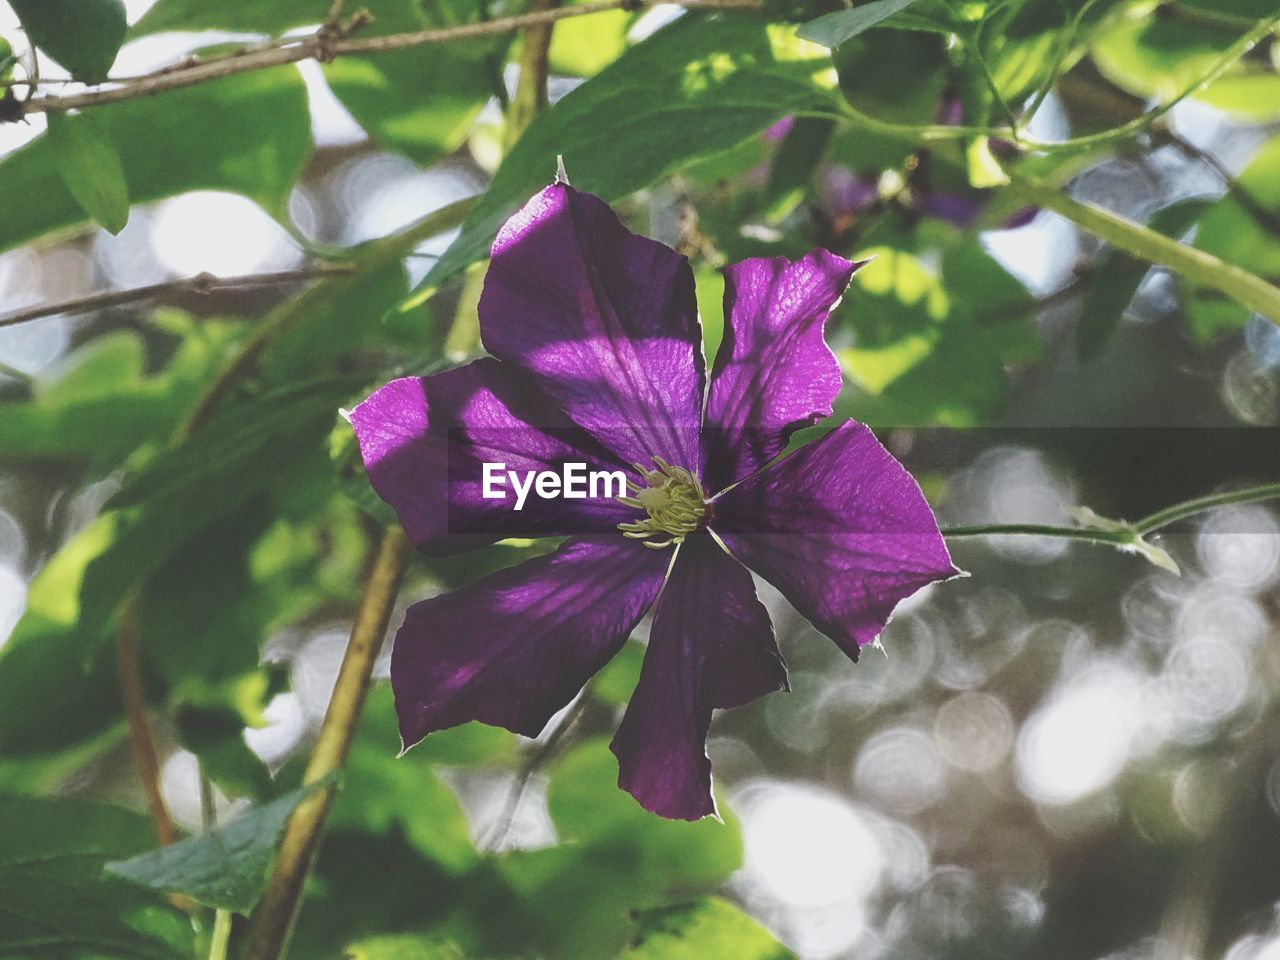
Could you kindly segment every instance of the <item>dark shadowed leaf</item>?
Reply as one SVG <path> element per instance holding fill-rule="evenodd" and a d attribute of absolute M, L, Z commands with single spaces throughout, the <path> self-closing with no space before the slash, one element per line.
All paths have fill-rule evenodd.
<path fill-rule="evenodd" d="M 150 822 L 127 810 L 73 800 L 0 795 L 0 928 L 0 955 L 23 957 L 48 956 L 67 949 L 81 950 L 96 957 L 118 957 L 154 960 L 191 956 L 192 942 L 190 922 L 160 898 L 102 874 L 104 860 L 132 855 L 153 845 Z"/>
<path fill-rule="evenodd" d="M 90 83 L 99 82 L 106 78 L 125 35 L 127 24 L 124 0 L 9 0 L 33 43 L 68 70 L 76 79 Z"/>

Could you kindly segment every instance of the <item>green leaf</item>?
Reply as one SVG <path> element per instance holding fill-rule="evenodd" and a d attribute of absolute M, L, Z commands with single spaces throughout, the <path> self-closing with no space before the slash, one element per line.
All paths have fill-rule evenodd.
<path fill-rule="evenodd" d="M 802 25 L 797 32 L 800 37 L 833 49 L 850 39 L 876 26 L 912 5 L 916 0 L 873 0 L 873 2 L 862 4 L 852 9 L 837 11 L 823 16 Z"/>
<path fill-rule="evenodd" d="M 873 36 L 854 38 L 841 46 L 834 56 L 841 92 L 854 107 L 877 119 L 906 124 L 931 123 L 935 119 L 941 99 L 950 82 L 950 75 L 946 67 L 945 40 L 937 35 L 896 31 L 883 31 Z"/>
<path fill-rule="evenodd" d="M 99 83 L 106 78 L 125 36 L 127 26 L 126 9 L 123 0 L 9 0 L 32 42 L 69 71 L 75 79 L 88 83 Z"/>
<path fill-rule="evenodd" d="M 695 823 L 663 820 L 647 812 L 617 786 L 617 763 L 603 738 L 581 743 L 552 765 L 547 804 L 562 844 L 552 848 L 508 854 L 498 862 L 501 874 L 520 899 L 520 913 L 513 917 L 506 935 L 516 934 L 526 952 L 531 944 L 541 955 L 573 960 L 614 956 L 635 936 L 634 911 L 671 905 L 714 890 L 742 863 L 742 844 L 736 821 L 721 805 L 724 824 L 708 818 Z"/>
<path fill-rule="evenodd" d="M 742 843 L 736 822 L 726 809 L 720 810 L 724 823 L 708 818 L 695 822 L 665 820 L 647 812 L 629 795 L 617 787 L 618 763 L 603 739 L 584 742 L 560 758 L 551 768 L 547 804 L 561 840 L 580 844 L 626 847 L 635 858 L 629 865 L 635 903 L 643 903 L 646 896 L 673 887 L 712 887 L 728 878 L 742 863 Z"/>
<path fill-rule="evenodd" d="M 1237 194 L 1229 193 L 1212 204 L 1198 220 L 1194 246 L 1267 279 L 1280 276 L 1280 136 L 1267 141 L 1237 178 Z M 1220 332 L 1243 327 L 1251 312 L 1204 285 L 1182 279 L 1181 284 L 1186 293 L 1188 322 L 1193 334 L 1202 341 L 1208 341 Z"/>
<path fill-rule="evenodd" d="M 1076 332 L 1076 353 L 1082 361 L 1089 361 L 1099 356 L 1150 269 L 1151 264 L 1110 248 L 1089 280 L 1089 287 L 1083 302 L 1080 322 Z M 1167 236 L 1177 239 L 1187 232 L 1210 204 L 1202 198 L 1175 202 L 1156 213 L 1148 226 Z"/>
<path fill-rule="evenodd" d="M 338 379 L 301 383 L 228 408 L 187 443 L 162 454 L 117 494 L 108 509 L 56 555 L 33 583 L 27 612 L 0 655 L 0 752 L 18 755 L 59 749 L 102 731 L 117 715 L 111 644 L 113 618 L 133 586 L 169 565 L 176 554 L 220 520 L 242 509 L 252 498 L 289 483 L 308 467 L 323 475 L 324 442 L 337 406 L 349 396 L 357 379 Z"/>
<path fill-rule="evenodd" d="M 143 373 L 145 347 L 142 337 L 133 330 L 119 330 L 95 338 L 69 355 L 37 383 L 31 401 L 0 404 L 0 455 L 14 459 L 53 458 L 82 458 L 99 470 L 110 468 L 143 443 L 168 434 L 239 330 L 238 325 L 207 319 L 197 322 L 176 312 L 168 312 L 166 322 L 169 331 L 182 335 L 166 367 L 148 376 Z"/>
<path fill-rule="evenodd" d="M 129 859 L 108 863 L 105 868 L 108 873 L 154 891 L 186 894 L 206 906 L 247 914 L 258 901 L 265 883 L 266 870 L 288 818 L 296 807 L 322 785 L 318 784 L 294 790 L 270 802 L 247 811 L 231 821 L 208 832 Z"/>
<path fill-rule="evenodd" d="M 566 95 L 532 124 L 503 162 L 492 183 L 464 224 L 461 235 L 432 269 L 418 292 L 422 300 L 446 279 L 484 256 L 502 223 L 554 176 L 557 155 L 563 155 L 572 184 L 611 203 L 694 161 L 735 147 L 790 111 L 832 108 L 830 93 L 814 85 L 812 77 L 826 61 L 804 58 L 790 33 L 766 25 L 747 13 L 725 18 L 689 14 L 630 49 L 607 68 Z"/>
<path fill-rule="evenodd" d="M 324 0 L 274 0 L 268 4 L 257 0 L 230 0 L 211 4 L 204 0 L 158 0 L 129 31 L 131 39 L 161 32 L 219 30 L 248 33 L 278 34 L 292 28 L 319 23 L 324 19 L 328 7 Z M 387 3 L 374 0 L 361 5 L 371 8 L 385 7 Z M 399 6 L 407 8 L 412 0 L 400 0 Z"/>
<path fill-rule="evenodd" d="M 589 16 L 568 18 L 557 23 L 553 31 L 549 54 L 550 69 L 554 74 L 587 77 L 594 75 L 617 59 L 627 48 L 626 34 L 634 18 L 633 14 L 623 10 L 611 10 Z"/>
<path fill-rule="evenodd" d="M 275 215 L 283 217 L 286 201 L 310 150 L 309 115 L 304 84 L 293 66 L 233 76 L 160 95 L 93 108 L 101 142 L 117 154 L 131 202 L 144 203 L 196 189 L 226 190 L 241 193 Z M 0 250 L 19 246 L 51 232 L 81 225 L 87 217 L 59 171 L 58 146 L 48 133 L 0 161 Z"/>
<path fill-rule="evenodd" d="M 1092 48 L 1093 61 L 1107 78 L 1128 92 L 1145 99 L 1168 101 L 1196 83 L 1214 67 L 1224 52 L 1245 30 L 1207 25 L 1189 18 L 1157 16 L 1116 20 L 1110 28 L 1096 35 Z M 1239 93 L 1262 93 L 1271 88 L 1272 109 L 1274 105 L 1274 69 L 1247 60 L 1236 63 L 1225 76 L 1195 96 L 1247 115 L 1266 116 L 1268 111 L 1264 105 L 1240 101 Z M 1233 94 L 1232 85 L 1247 78 L 1254 80 Z"/>
<path fill-rule="evenodd" d="M 637 685 L 646 649 L 644 645 L 634 640 L 628 640 L 623 649 L 591 680 L 590 689 L 592 694 L 606 703 L 618 706 L 623 706 L 628 703 Z"/>
<path fill-rule="evenodd" d="M 844 373 L 865 392 L 855 400 L 845 399 L 846 409 L 839 411 L 877 425 L 937 424 L 951 426 L 969 426 L 982 423 L 997 415 L 1007 399 L 1007 382 L 998 352 L 987 331 L 975 324 L 967 305 L 951 295 L 938 276 L 916 256 L 886 247 L 860 251 L 856 259 L 875 258 L 860 270 L 834 316 L 835 322 L 847 324 L 855 336 L 854 346 L 836 351 Z"/>
<path fill-rule="evenodd" d="M 95 956 L 161 960 L 192 955 L 193 945 L 190 922 L 162 900 L 102 874 L 105 859 L 131 855 L 152 845 L 151 824 L 144 818 L 123 809 L 73 800 L 0 795 L 0 822 L 6 825 L 0 836 L 0 954 L 7 956 L 44 956 L 61 948 L 89 951 Z"/>
<path fill-rule="evenodd" d="M 55 113 L 48 116 L 48 135 L 58 169 L 67 188 L 86 216 L 113 234 L 118 234 L 128 222 L 130 204 L 126 180 L 119 156 L 95 115 L 91 113 L 71 116 Z"/>
<path fill-rule="evenodd" d="M 722 899 L 714 897 L 672 908 L 647 912 L 640 917 L 639 930 L 632 945 L 620 955 L 620 960 L 794 960 L 794 954 L 778 943 L 766 929 L 736 906 Z"/>
<path fill-rule="evenodd" d="M 772 224 L 779 222 L 794 210 L 805 198 L 812 184 L 813 178 L 824 158 L 825 153 L 835 131 L 835 121 L 822 118 L 801 118 L 796 118 L 775 155 L 765 190 L 765 199 L 769 205 L 767 217 Z"/>

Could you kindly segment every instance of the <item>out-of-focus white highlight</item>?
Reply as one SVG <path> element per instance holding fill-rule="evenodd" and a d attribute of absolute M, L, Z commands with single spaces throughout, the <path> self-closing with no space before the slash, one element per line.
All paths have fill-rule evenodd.
<path fill-rule="evenodd" d="M 876 733 L 861 749 L 854 767 L 854 782 L 859 793 L 884 810 L 909 817 L 938 802 L 946 785 L 946 771 L 932 737 L 920 730 L 906 726 L 890 728 Z"/>
<path fill-rule="evenodd" d="M 816 907 L 851 898 L 862 898 L 879 883 L 884 866 L 881 850 L 871 829 L 853 806 L 832 793 L 793 785 L 756 782 L 737 799 L 734 805 L 742 821 L 745 850 L 745 870 L 774 899 L 800 907 Z"/>
<path fill-rule="evenodd" d="M 1050 805 L 1068 804 L 1109 785 L 1122 770 L 1131 755 L 1142 720 L 1143 680 L 1130 670 L 1116 666 L 1102 666 L 1064 684 L 1024 725 L 1017 743 L 1017 774 L 1022 789 L 1032 798 Z"/>
<path fill-rule="evenodd" d="M 256 272 L 286 269 L 299 261 L 301 256 L 283 229 L 252 201 L 238 195 L 213 191 L 196 191 L 165 201 L 156 208 L 151 224 L 150 243 L 155 257 L 174 273 L 184 275 L 207 271 L 219 276 L 232 276 Z"/>

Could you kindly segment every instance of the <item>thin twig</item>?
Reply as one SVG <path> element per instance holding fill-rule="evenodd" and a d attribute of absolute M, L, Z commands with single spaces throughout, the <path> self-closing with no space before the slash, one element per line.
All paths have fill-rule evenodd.
<path fill-rule="evenodd" d="M 412 550 L 408 540 L 397 526 L 385 530 L 352 629 L 329 706 L 302 781 L 307 785 L 329 780 L 344 767 L 370 684 L 370 674 L 387 630 L 396 596 Z M 331 783 L 318 788 L 294 810 L 288 821 L 270 879 L 252 919 L 247 939 L 246 960 L 278 960 L 284 955 L 301 898 L 302 889 L 317 852 L 323 829 L 337 786 Z"/>
<path fill-rule="evenodd" d="M 102 291 L 63 302 L 44 304 L 0 316 L 0 328 L 12 326 L 47 317 L 66 314 L 80 314 L 150 300 L 166 301 L 178 297 L 209 294 L 215 290 L 294 283 L 331 275 L 349 273 L 354 269 L 346 264 L 331 264 L 310 266 L 293 270 L 222 278 L 206 272 L 192 276 L 124 290 Z"/>
<path fill-rule="evenodd" d="M 549 51 L 555 22 L 546 22 L 524 28 L 517 86 L 508 109 L 503 139 L 507 150 L 516 142 L 535 117 L 548 104 Z M 542 11 L 559 7 L 559 0 L 532 0 L 531 10 Z"/>
<path fill-rule="evenodd" d="M 513 782 L 502 812 L 489 838 L 482 846 L 488 852 L 499 852 L 512 827 L 525 793 L 534 773 L 541 768 L 554 753 L 565 736 L 581 717 L 589 703 L 590 697 L 585 691 L 563 715 L 557 725 L 526 759 Z"/>
<path fill-rule="evenodd" d="M 123 607 L 117 640 L 117 682 L 126 719 L 135 766 L 147 801 L 158 843 L 166 847 L 177 839 L 177 833 L 161 792 L 158 755 L 147 713 L 146 701 L 141 676 L 140 623 L 140 596 L 135 590 Z"/>
<path fill-rule="evenodd" d="M 147 96 L 240 74 L 313 59 L 325 60 L 347 55 L 366 55 L 506 33 L 530 26 L 606 11 L 656 5 L 663 0 L 591 0 L 575 5 L 457 26 L 359 39 L 335 38 L 323 28 L 303 37 L 285 39 L 266 46 L 239 51 L 223 56 L 156 71 L 131 82 L 74 94 L 40 96 L 19 105 L 20 116 L 43 112 L 64 112 Z M 760 10 L 762 0 L 679 0 L 679 5 L 693 9 L 718 10 Z"/>

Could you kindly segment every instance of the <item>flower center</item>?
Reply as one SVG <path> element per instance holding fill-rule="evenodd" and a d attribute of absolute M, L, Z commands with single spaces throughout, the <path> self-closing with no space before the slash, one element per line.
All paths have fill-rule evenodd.
<path fill-rule="evenodd" d="M 617 498 L 622 504 L 647 512 L 646 519 L 617 525 L 626 537 L 643 540 L 646 547 L 660 549 L 677 544 L 704 524 L 707 512 L 704 489 L 698 477 L 685 468 L 671 465 L 655 455 L 652 460 L 658 469 L 649 470 L 637 464 L 633 465 L 648 486 L 642 487 L 629 480 L 628 485 L 633 495 Z"/>

